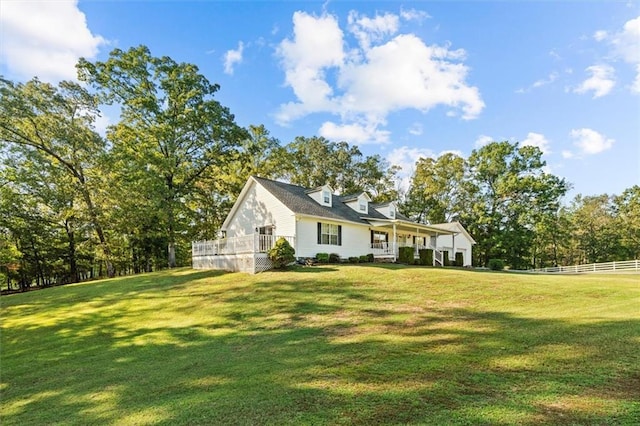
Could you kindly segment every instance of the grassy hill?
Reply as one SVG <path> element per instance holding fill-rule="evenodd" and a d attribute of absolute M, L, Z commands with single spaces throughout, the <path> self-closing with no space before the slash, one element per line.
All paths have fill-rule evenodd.
<path fill-rule="evenodd" d="M 96 424 L 440 424 L 640 424 L 640 275 L 544 276 L 378 265 L 312 267 L 286 272 L 269 272 L 254 276 L 184 269 L 48 289 L 2 298 L 0 420 L 3 425 Z"/>

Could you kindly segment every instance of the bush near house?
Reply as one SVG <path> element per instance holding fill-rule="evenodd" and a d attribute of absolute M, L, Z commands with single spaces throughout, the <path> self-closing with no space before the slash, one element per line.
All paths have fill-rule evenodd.
<path fill-rule="evenodd" d="M 328 259 L 329 263 L 340 263 L 341 261 L 341 260 L 340 256 L 336 253 L 332 253 L 330 254 Z"/>
<path fill-rule="evenodd" d="M 369 260 L 367 255 L 363 255 L 359 256 L 359 263 L 367 263 Z"/>
<path fill-rule="evenodd" d="M 427 266 L 433 266 L 433 250 L 431 249 L 420 249 L 419 252 L 419 259 L 420 265 Z"/>
<path fill-rule="evenodd" d="M 327 253 L 317 253 L 316 256 L 316 260 L 320 263 L 328 263 L 329 261 L 329 254 Z"/>
<path fill-rule="evenodd" d="M 499 271 L 504 269 L 504 261 L 500 259 L 490 259 L 487 264 L 489 269 Z"/>
<path fill-rule="evenodd" d="M 449 255 L 448 251 L 443 251 L 443 266 L 451 266 L 450 263 L 449 259 Z"/>
<path fill-rule="evenodd" d="M 359 257 L 358 257 L 353 256 L 348 258 L 349 263 L 359 263 Z"/>
<path fill-rule="evenodd" d="M 455 260 L 454 262 L 455 266 L 461 267 L 464 266 L 464 260 L 463 253 L 461 252 L 456 252 L 455 255 Z"/>
<path fill-rule="evenodd" d="M 273 262 L 274 268 L 279 269 L 284 268 L 295 261 L 295 250 L 290 244 L 284 237 L 280 237 L 276 242 L 274 246 L 268 253 L 269 258 Z"/>
<path fill-rule="evenodd" d="M 374 254 L 372 253 L 370 253 L 365 256 L 367 256 L 367 260 L 369 263 L 373 263 L 375 259 Z"/>
<path fill-rule="evenodd" d="M 412 247 L 400 247 L 399 250 L 398 261 L 399 263 L 410 264 L 414 264 L 414 248 Z"/>

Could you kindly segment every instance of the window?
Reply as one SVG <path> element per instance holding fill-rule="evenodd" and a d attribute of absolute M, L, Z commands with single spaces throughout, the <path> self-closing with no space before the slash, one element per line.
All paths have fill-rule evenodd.
<path fill-rule="evenodd" d="M 379 231 L 373 231 L 372 229 L 371 234 L 371 243 L 378 244 L 387 242 L 388 238 L 388 233 Z"/>
<path fill-rule="evenodd" d="M 367 208 L 366 202 L 362 201 L 360 201 L 359 206 L 359 210 L 365 212 L 366 212 Z"/>
<path fill-rule="evenodd" d="M 393 219 L 395 218 L 395 210 L 391 207 L 389 211 L 389 217 Z"/>
<path fill-rule="evenodd" d="M 331 202 L 331 196 L 330 192 L 325 190 L 322 194 L 323 194 L 323 202 L 326 204 L 330 204 Z"/>
<path fill-rule="evenodd" d="M 318 244 L 335 245 L 341 245 L 341 225 L 338 225 L 318 222 Z"/>

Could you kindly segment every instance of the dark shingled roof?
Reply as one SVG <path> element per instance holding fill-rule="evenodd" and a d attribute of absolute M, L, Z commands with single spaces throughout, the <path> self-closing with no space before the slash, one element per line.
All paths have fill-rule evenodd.
<path fill-rule="evenodd" d="M 253 176 L 253 178 L 257 181 L 288 208 L 295 213 L 321 217 L 329 219 L 354 222 L 364 224 L 369 224 L 366 220 L 361 219 L 361 214 L 345 204 L 339 196 L 332 195 L 332 207 L 320 205 L 307 194 L 309 190 L 303 187 L 286 183 Z M 366 217 L 372 219 L 389 219 L 373 208 L 369 208 L 368 213 Z M 403 219 L 398 213 L 398 219 L 405 220 L 410 219 Z"/>

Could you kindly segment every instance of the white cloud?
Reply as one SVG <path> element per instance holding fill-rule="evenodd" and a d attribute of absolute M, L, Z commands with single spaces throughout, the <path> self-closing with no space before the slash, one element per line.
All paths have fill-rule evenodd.
<path fill-rule="evenodd" d="M 574 140 L 574 145 L 579 148 L 582 154 L 587 155 L 591 155 L 600 153 L 609 149 L 612 147 L 615 141 L 610 139 L 594 130 L 588 128 L 572 129 L 569 136 Z"/>
<path fill-rule="evenodd" d="M 388 13 L 370 18 L 353 12 L 349 14 L 348 30 L 358 39 L 358 47 L 349 46 L 335 16 L 326 13 L 319 17 L 312 16 L 304 12 L 296 12 L 293 17 L 294 30 L 292 38 L 283 39 L 277 49 L 285 75 L 285 84 L 293 89 L 296 100 L 280 106 L 275 118 L 280 125 L 287 125 L 298 118 L 315 113 L 328 113 L 340 116 L 341 123 L 323 124 L 325 132 L 337 132 L 341 128 L 345 132 L 366 129 L 367 133 L 376 137 L 372 141 L 384 140 L 377 126 L 385 125 L 388 113 L 404 109 L 415 109 L 425 112 L 439 104 L 450 108 L 449 113 L 458 114 L 464 119 L 475 119 L 484 107 L 478 88 L 466 84 L 469 68 L 461 62 L 465 56 L 465 51 L 447 46 L 427 45 L 414 34 L 398 34 L 399 26 L 398 16 Z"/>
<path fill-rule="evenodd" d="M 633 92 L 640 93 L 640 16 L 636 18 L 628 21 L 624 25 L 622 31 L 611 33 L 602 30 L 598 31 L 594 34 L 594 38 L 598 41 L 607 41 L 612 47 L 613 57 L 620 58 L 625 62 L 633 66 L 636 72 L 636 77 L 630 87 Z"/>
<path fill-rule="evenodd" d="M 423 134 L 423 127 L 421 123 L 415 122 L 417 123 L 413 123 L 409 128 L 408 131 L 411 135 L 418 136 L 419 136 Z"/>
<path fill-rule="evenodd" d="M 480 135 L 476 140 L 474 144 L 475 148 L 480 148 L 495 140 L 490 136 L 484 135 Z"/>
<path fill-rule="evenodd" d="M 229 50 L 225 53 L 224 58 L 224 71 L 226 74 L 233 75 L 235 65 L 241 63 L 243 58 L 244 42 L 240 41 L 236 50 Z"/>
<path fill-rule="evenodd" d="M 84 13 L 78 9 L 76 0 L 70 1 L 3 1 L 0 16 L 0 38 L 2 45 L 0 52 L 0 61 L 5 64 L 10 72 L 20 78 L 29 79 L 36 76 L 44 81 L 55 82 L 66 79 L 73 80 L 77 78 L 75 66 L 80 57 L 91 59 L 97 55 L 100 46 L 107 44 L 106 39 L 92 33 L 88 27 Z"/>
<path fill-rule="evenodd" d="M 532 85 L 525 89 L 520 89 L 516 90 L 516 93 L 525 93 L 537 88 L 550 84 L 557 80 L 559 76 L 558 72 L 553 71 L 555 72 L 550 73 L 546 79 L 542 79 L 535 81 Z"/>
<path fill-rule="evenodd" d="M 537 147 L 541 150 L 543 154 L 550 154 L 551 152 L 549 146 L 550 142 L 546 139 L 544 135 L 539 133 L 529 132 L 526 139 L 522 141 L 521 146 L 532 146 Z"/>
<path fill-rule="evenodd" d="M 425 19 L 432 18 L 427 12 L 419 10 L 413 9 L 407 9 L 401 8 L 400 15 L 401 18 L 407 21 L 416 21 L 421 22 Z"/>
<path fill-rule="evenodd" d="M 413 172 L 415 171 L 415 163 L 421 158 L 435 158 L 436 156 L 434 152 L 429 149 L 423 148 L 411 148 L 406 146 L 402 146 L 393 150 L 388 153 L 386 158 L 390 165 L 401 167 L 397 174 L 398 180 L 398 187 L 402 190 L 408 190 Z"/>
<path fill-rule="evenodd" d="M 561 154 L 562 154 L 562 157 L 566 159 L 570 159 L 574 157 L 574 155 L 571 151 L 567 150 L 563 150 Z"/>
<path fill-rule="evenodd" d="M 582 94 L 593 91 L 593 99 L 607 95 L 611 91 L 615 84 L 615 72 L 614 68 L 606 64 L 602 64 L 600 65 L 595 65 L 585 68 L 587 72 L 591 73 L 591 77 L 587 79 L 578 87 L 574 88 L 574 92 Z"/>
<path fill-rule="evenodd" d="M 350 124 L 337 124 L 329 121 L 323 123 L 319 130 L 319 135 L 334 141 L 347 141 L 351 143 L 362 144 L 369 142 L 385 143 L 389 141 L 390 132 L 377 129 L 377 125 L 352 123 Z"/>
<path fill-rule="evenodd" d="M 608 34 L 607 31 L 601 30 L 594 32 L 594 36 L 593 36 L 596 41 L 601 41 L 607 38 Z"/>
<path fill-rule="evenodd" d="M 398 30 L 399 24 L 399 16 L 389 13 L 382 15 L 377 15 L 373 18 L 359 15 L 356 11 L 351 11 L 348 16 L 348 29 L 358 40 L 361 48 L 365 50 L 369 50 L 371 42 L 378 42 L 382 40 L 387 36 L 395 34 Z"/>

